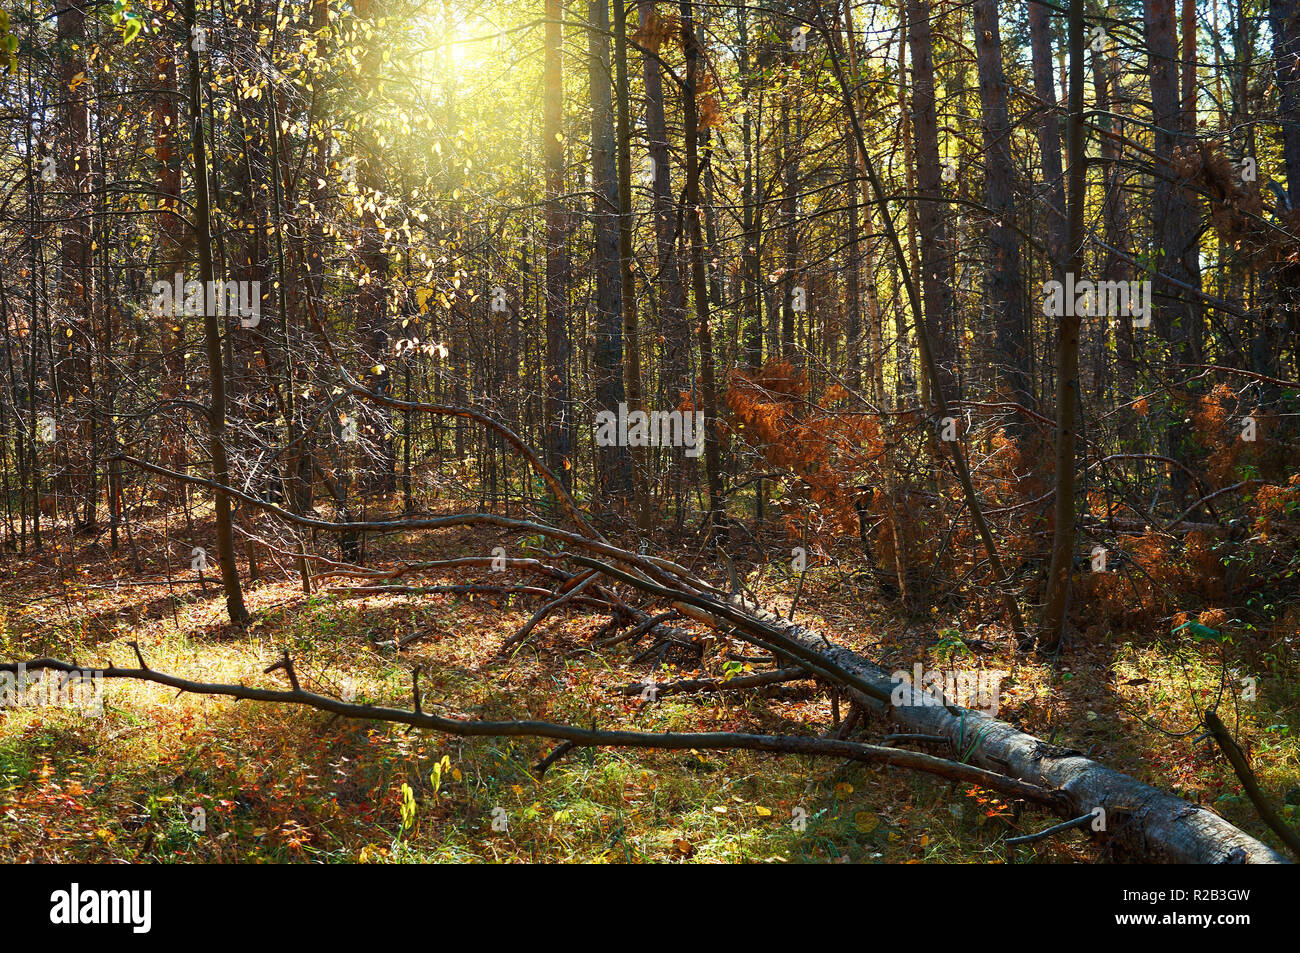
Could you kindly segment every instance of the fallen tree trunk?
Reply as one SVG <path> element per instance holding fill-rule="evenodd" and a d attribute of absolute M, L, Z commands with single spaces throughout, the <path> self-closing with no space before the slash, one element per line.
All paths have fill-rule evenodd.
<path fill-rule="evenodd" d="M 1054 746 L 980 712 L 964 709 L 932 697 L 933 704 L 891 705 L 897 684 L 886 670 L 808 628 L 797 626 L 741 598 L 724 596 L 719 590 L 669 560 L 631 553 L 596 536 L 582 519 L 577 521 L 584 536 L 537 523 L 482 513 L 464 513 L 442 518 L 359 523 L 339 523 L 297 515 L 216 482 L 159 467 L 132 457 L 119 457 L 149 472 L 225 492 L 298 525 L 333 530 L 355 528 L 370 531 L 407 531 L 469 525 L 487 525 L 536 532 L 628 567 L 627 573 L 586 557 L 569 554 L 571 561 L 668 600 L 678 611 L 725 634 L 732 634 L 844 687 L 860 706 L 886 712 L 893 720 L 915 732 L 947 737 L 960 758 L 1030 790 L 1049 789 L 1058 815 L 1071 819 L 1101 807 L 1106 816 L 1105 841 L 1118 854 L 1152 862 L 1193 863 L 1287 863 L 1275 850 L 1240 831 L 1219 816 L 1083 757 L 1076 751 Z M 273 701 L 297 701 L 301 699 L 241 694 Z M 512 733 L 540 733 L 519 722 Z M 549 734 L 562 740 L 578 740 L 574 734 Z"/>
<path fill-rule="evenodd" d="M 1287 863 L 1285 858 L 1268 846 L 1244 833 L 1215 813 L 1163 792 L 1094 761 L 1073 750 L 1052 745 L 984 713 L 947 704 L 932 694 L 917 692 L 912 700 L 923 704 L 893 705 L 849 686 L 848 691 L 858 704 L 884 713 L 894 722 L 918 733 L 947 737 L 959 759 L 1063 794 L 1067 807 L 1062 816 L 1075 817 L 1102 808 L 1106 830 L 1099 832 L 1118 855 L 1148 862 L 1216 864 L 1221 863 Z M 732 598 L 729 606 L 822 656 L 825 660 L 894 697 L 900 683 L 880 666 L 826 639 L 821 633 L 794 624 L 741 599 Z M 697 606 L 684 602 L 675 605 L 680 612 L 712 626 L 735 627 L 734 620 L 715 617 Z"/>

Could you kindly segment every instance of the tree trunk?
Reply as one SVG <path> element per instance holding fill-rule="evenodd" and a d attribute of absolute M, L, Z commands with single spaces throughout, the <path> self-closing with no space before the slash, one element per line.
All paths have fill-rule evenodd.
<path fill-rule="evenodd" d="M 624 352 L 623 374 L 624 390 L 629 412 L 643 410 L 641 363 L 633 253 L 633 217 L 631 191 L 631 154 L 630 101 L 627 56 L 626 0 L 614 0 L 615 77 L 617 109 L 617 141 L 620 281 Z M 646 493 L 644 448 L 634 447 L 630 449 L 638 527 L 647 528 L 650 514 Z"/>
<path fill-rule="evenodd" d="M 1046 603 L 1039 639 L 1041 645 L 1049 651 L 1057 648 L 1064 630 L 1075 542 L 1075 498 L 1076 410 L 1079 398 L 1079 339 L 1080 317 L 1072 306 L 1065 306 L 1058 320 L 1056 352 L 1056 430 L 1054 534 Z M 1069 171 L 1068 247 L 1071 255 L 1065 272 L 1078 275 L 1083 262 L 1084 209 L 1086 184 L 1085 130 L 1083 114 L 1085 78 L 1083 0 L 1070 0 L 1068 45 L 1070 57 L 1068 137 Z"/>
<path fill-rule="evenodd" d="M 709 324 L 709 302 L 701 222 L 698 146 L 699 134 L 697 92 L 701 66 L 690 0 L 680 0 L 681 36 L 685 53 L 686 71 L 683 93 L 686 166 L 686 217 L 700 358 L 699 408 L 705 414 L 704 449 L 709 508 L 707 539 L 716 540 L 725 522 L 719 462 L 717 405 L 715 389 L 711 330 Z"/>
<path fill-rule="evenodd" d="M 210 204 L 204 119 L 202 109 L 202 81 L 200 54 L 188 42 L 191 146 L 194 159 L 195 199 L 194 221 L 199 263 L 199 279 L 206 289 L 214 279 L 210 226 Z M 204 316 L 204 331 L 211 386 L 209 417 L 210 450 L 212 459 L 213 480 L 221 487 L 231 485 L 225 443 L 226 388 L 222 361 L 220 328 L 213 308 L 207 307 Z M 250 618 L 245 607 L 235 558 L 230 499 L 223 489 L 215 492 L 215 514 L 219 557 L 228 613 L 232 625 L 241 626 Z M 185 0 L 184 12 L 187 37 L 196 23 L 195 0 Z"/>
<path fill-rule="evenodd" d="M 984 549 L 1004 607 L 1008 623 L 1020 644 L 1026 641 L 1022 618 L 1016 596 L 1002 562 L 998 546 L 983 512 L 960 441 L 947 442 L 955 471 L 976 532 Z M 849 116 L 866 177 L 877 205 L 886 206 L 886 193 L 867 152 L 863 130 L 852 104 L 854 98 L 833 43 L 831 46 L 831 63 L 844 102 L 849 108 Z M 936 364 L 925 320 L 916 320 L 917 336 L 925 380 L 930 390 L 930 398 L 940 418 L 948 414 L 947 398 Z M 886 236 L 892 248 L 909 307 L 914 315 L 922 315 L 921 295 L 913 273 L 907 266 L 907 256 L 892 218 L 886 213 L 880 218 Z M 823 34 L 831 35 L 821 14 Z"/>
<path fill-rule="evenodd" d="M 567 247 L 567 213 L 564 207 L 564 152 L 562 122 L 562 0 L 546 0 L 544 75 L 543 153 L 545 158 L 547 203 L 545 227 L 546 259 L 546 357 L 545 404 L 547 463 L 568 490 L 571 485 L 570 462 L 572 425 L 569 386 L 569 363 L 571 347 L 567 322 L 567 285 L 569 266 Z"/>
<path fill-rule="evenodd" d="M 1122 169 L 1118 162 L 1119 156 L 1115 141 L 1109 134 L 1098 136 L 1104 188 L 1102 203 L 1103 241 L 1106 247 L 1102 249 L 1102 279 L 1108 281 L 1127 281 L 1131 279 L 1131 267 L 1124 258 L 1129 244 L 1125 223 L 1127 218 L 1122 183 Z M 1125 317 L 1116 315 L 1103 318 L 1101 350 L 1105 351 L 1106 320 L 1113 326 L 1115 333 L 1116 383 L 1113 404 L 1120 408 L 1118 425 L 1121 436 L 1131 436 L 1131 416 L 1126 405 L 1134 393 L 1136 370 L 1132 321 Z M 1100 114 L 1097 121 L 1104 131 L 1122 136 L 1122 130 L 1116 127 L 1116 120 L 1108 115 L 1111 108 L 1111 77 L 1117 74 L 1117 63 L 1109 49 L 1093 54 L 1093 72 L 1097 108 Z M 1099 379 L 1097 386 L 1099 392 L 1105 393 L 1104 384 Z"/>
<path fill-rule="evenodd" d="M 744 366 L 752 373 L 762 365 L 762 345 L 763 331 L 761 285 L 758 250 L 758 212 L 755 201 L 755 183 L 758 154 L 755 146 L 754 117 L 755 110 L 751 98 L 755 93 L 751 72 L 748 30 L 748 6 L 738 2 L 736 9 L 738 28 L 738 59 L 743 107 L 741 126 L 744 165 L 742 185 L 742 216 L 743 230 L 741 256 L 741 273 L 744 350 Z M 761 488 L 757 496 L 761 501 Z"/>
<path fill-rule="evenodd" d="M 621 372 L 622 363 L 621 290 L 618 224 L 618 186 L 614 155 L 615 145 L 609 37 L 609 0 L 589 0 L 589 82 L 591 105 L 592 191 L 596 270 L 595 388 L 597 409 L 617 413 L 619 403 L 625 399 Z M 630 474 L 626 472 L 627 449 L 612 446 L 598 448 L 597 496 L 607 503 L 622 496 L 630 484 Z"/>
<path fill-rule="evenodd" d="M 660 392 L 672 407 L 677 405 L 679 391 L 690 390 L 689 356 L 691 349 L 684 288 L 677 255 L 675 211 L 665 109 L 665 97 L 658 61 L 646 52 L 642 55 L 642 71 L 645 102 L 645 127 L 651 170 L 650 183 L 651 187 L 658 281 L 658 310 L 665 340 L 663 370 L 660 381 Z M 654 0 L 638 0 L 642 43 L 657 53 L 663 29 Z"/>
<path fill-rule="evenodd" d="M 990 259 L 986 276 L 989 305 L 996 320 L 995 353 L 1002 387 L 1011 399 L 1032 410 L 1034 403 L 1028 366 L 1020 252 L 1015 203 L 1015 171 L 1011 154 L 1011 130 L 1007 110 L 1007 85 L 1003 70 L 997 0 L 975 0 L 973 11 L 985 158 L 985 203 L 992 218 L 988 233 Z M 1021 438 L 1029 432 L 1029 420 L 1018 412 L 1012 416 L 1011 433 Z"/>
<path fill-rule="evenodd" d="M 1047 203 L 1046 220 L 1047 244 L 1054 278 L 1060 280 L 1066 256 L 1066 212 L 1061 150 L 1060 117 L 1057 106 L 1053 65 L 1052 41 L 1048 8 L 1040 3 L 1028 3 L 1028 12 L 1034 85 L 1040 111 L 1039 140 L 1043 178 Z"/>
<path fill-rule="evenodd" d="M 385 252 L 379 216 L 368 202 L 362 217 L 362 232 L 359 252 L 366 282 L 361 289 L 358 313 L 358 326 L 364 330 L 367 355 L 373 363 L 366 373 L 367 384 L 373 392 L 385 395 L 391 394 L 392 376 L 388 371 L 391 321 L 388 311 L 387 290 L 388 256 Z M 383 17 L 384 0 L 354 0 L 353 10 L 358 19 L 370 23 L 375 32 L 362 41 L 361 80 L 364 94 L 368 96 L 377 88 L 382 54 L 377 23 Z M 370 488 L 382 493 L 394 493 L 396 486 L 396 444 L 390 410 L 383 404 L 371 410 L 378 416 L 375 432 L 376 456 L 380 461 L 380 472 L 374 475 Z M 357 163 L 356 179 L 361 193 L 373 197 L 383 186 L 383 163 L 377 144 L 373 140 Z M 376 373 L 374 367 L 383 368 L 382 372 Z"/>
<path fill-rule="evenodd" d="M 782 283 L 780 338 L 780 352 L 783 359 L 797 363 L 795 356 L 796 335 L 794 303 L 794 289 L 796 285 L 797 255 L 797 194 L 798 190 L 799 150 L 791 130 L 791 102 L 792 90 L 788 71 L 781 91 L 780 126 L 782 182 L 782 203 L 784 255 L 782 265 Z"/>
<path fill-rule="evenodd" d="M 917 178 L 918 227 L 921 249 L 922 290 L 924 298 L 924 314 L 914 315 L 916 321 L 925 321 L 932 346 L 938 381 L 947 395 L 960 396 L 957 384 L 956 345 L 952 337 L 952 295 L 947 278 L 951 264 L 952 249 L 949 241 L 939 159 L 929 0 L 908 0 L 908 29 L 912 63 L 912 106 Z"/>
<path fill-rule="evenodd" d="M 1180 100 L 1173 0 L 1144 0 L 1144 23 L 1148 57 L 1154 138 L 1155 170 L 1151 207 L 1156 277 L 1152 295 L 1153 327 L 1169 348 L 1169 364 L 1194 362 L 1202 318 L 1202 307 L 1198 296 L 1186 288 L 1201 289 L 1197 212 L 1172 165 L 1179 145 L 1194 145 L 1186 125 L 1187 115 Z M 1167 455 L 1181 460 L 1187 432 L 1176 411 L 1172 422 L 1165 432 Z M 1185 503 L 1188 488 L 1187 477 L 1182 468 L 1173 468 L 1169 476 L 1176 506 L 1181 509 Z M 1170 366 L 1169 375 L 1176 378 L 1181 372 Z"/>
<path fill-rule="evenodd" d="M 728 607 L 773 629 L 860 681 L 870 692 L 849 686 L 848 695 L 867 710 L 879 711 L 909 732 L 945 737 L 963 761 L 1061 793 L 1065 803 L 1061 816 L 1078 817 L 1101 808 L 1105 813 L 1104 838 L 1115 853 L 1145 862 L 1205 864 L 1286 863 L 1285 859 L 1270 847 L 1240 831 L 1219 815 L 1163 792 L 1081 755 L 1078 751 L 1045 742 L 981 711 L 961 708 L 923 690 L 909 696 L 906 685 L 887 670 L 828 639 L 823 633 L 796 625 L 739 598 L 731 598 Z M 725 629 L 735 624 L 691 603 L 677 602 L 673 606 L 685 615 Z M 892 704 L 895 699 L 914 704 Z"/>
<path fill-rule="evenodd" d="M 907 195 L 915 195 L 915 162 L 907 76 L 908 0 L 898 0 L 899 28 L 898 73 L 898 111 L 901 116 L 900 137 L 902 142 Z M 917 400 L 917 379 L 912 356 L 912 349 L 903 301 L 898 300 L 894 309 L 897 371 L 896 402 L 900 407 Z M 917 202 L 906 202 L 906 263 L 913 275 L 921 274 L 917 238 Z M 922 316 L 917 315 L 915 320 L 920 321 Z"/>
<path fill-rule="evenodd" d="M 1286 174 L 1289 205 L 1292 210 L 1300 209 L 1300 6 L 1293 0 L 1269 0 L 1269 16 L 1272 33 L 1279 104 L 1278 123 L 1282 131 L 1283 157 Z"/>
<path fill-rule="evenodd" d="M 58 12 L 59 78 L 66 102 L 65 128 L 57 158 L 59 187 L 69 198 L 64 208 L 67 218 L 60 244 L 60 300 L 55 377 L 59 406 L 55 413 L 64 432 L 55 447 L 65 466 L 58 484 L 68 493 L 75 520 L 81 530 L 93 533 L 96 527 L 95 477 L 88 454 L 94 408 L 85 396 L 93 384 L 90 356 L 95 348 L 91 326 L 92 274 L 89 264 L 91 227 L 89 125 L 88 96 L 95 80 L 78 85 L 73 82 L 80 73 L 84 81 L 85 9 L 71 3 Z M 84 515 L 76 510 L 84 506 Z"/>

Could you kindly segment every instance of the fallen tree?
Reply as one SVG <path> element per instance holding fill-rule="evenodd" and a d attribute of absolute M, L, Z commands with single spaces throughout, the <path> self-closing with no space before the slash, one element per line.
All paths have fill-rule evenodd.
<path fill-rule="evenodd" d="M 859 707 L 879 712 L 918 735 L 947 739 L 955 761 L 898 749 L 823 738 L 732 733 L 654 733 L 595 730 L 531 721 L 468 721 L 441 717 L 422 710 L 417 675 L 413 685 L 414 711 L 352 704 L 302 690 L 288 656 L 267 671 L 283 668 L 291 681 L 290 692 L 193 681 L 151 670 L 139 654 L 139 668 L 108 667 L 97 670 L 102 677 L 147 680 L 185 691 L 267 702 L 302 704 L 346 717 L 391 721 L 463 735 L 532 735 L 572 743 L 572 747 L 615 746 L 673 749 L 734 749 L 815 755 L 889 764 L 975 784 L 1039 805 L 1066 819 L 1101 810 L 1105 825 L 1098 835 L 1118 855 L 1147 861 L 1185 863 L 1280 863 L 1285 858 L 1217 815 L 1097 763 L 1072 750 L 1055 746 L 978 711 L 958 707 L 928 692 L 904 692 L 904 704 L 893 704 L 901 685 L 885 669 L 808 628 L 796 625 L 736 596 L 729 597 L 704 582 L 699 589 L 685 583 L 686 570 L 670 571 L 666 560 L 651 561 L 606 542 L 574 540 L 573 535 L 531 522 L 530 529 L 552 533 L 627 566 L 624 570 L 580 554 L 560 554 L 580 566 L 667 601 L 681 614 L 760 648 L 846 690 Z M 68 673 L 87 671 L 76 663 L 44 658 L 22 663 L 29 671 L 44 669 Z M 17 672 L 18 664 L 3 664 L 0 672 Z"/>
<path fill-rule="evenodd" d="M 958 707 L 928 692 L 907 693 L 912 704 L 893 704 L 899 684 L 883 668 L 816 632 L 781 618 L 735 593 L 726 593 L 672 561 L 623 549 L 596 533 L 558 481 L 546 480 L 578 531 L 568 531 L 534 520 L 521 520 L 480 512 L 393 521 L 338 522 L 297 514 L 229 487 L 122 455 L 121 460 L 159 475 L 224 492 L 298 526 L 332 531 L 393 532 L 475 525 L 539 534 L 569 549 L 555 556 L 661 599 L 681 614 L 766 651 L 779 666 L 796 665 L 828 683 L 842 687 L 862 709 L 879 711 L 914 734 L 946 738 L 957 760 L 934 759 L 939 765 L 918 760 L 916 753 L 881 747 L 890 757 L 862 748 L 827 747 L 824 743 L 845 744 L 836 739 L 603 732 L 531 722 L 458 722 L 421 712 L 417 684 L 414 712 L 350 705 L 300 690 L 288 658 L 283 664 L 294 685 L 290 693 L 223 685 L 203 685 L 149 671 L 142 661 L 138 670 L 109 669 L 105 676 L 142 678 L 182 689 L 256 700 L 305 704 L 348 717 L 388 720 L 457 733 L 534 735 L 559 739 L 576 747 L 598 745 L 675 748 L 731 747 L 752 750 L 822 754 L 895 764 L 955 778 L 977 769 L 983 786 L 1037 803 L 1070 820 L 1100 811 L 1099 839 L 1118 856 L 1157 862 L 1190 863 L 1278 863 L 1286 860 L 1270 847 L 1244 833 L 1219 816 L 1088 759 L 1076 751 L 1052 745 L 981 712 Z M 408 408 L 436 414 L 483 416 L 439 405 L 403 404 Z M 71 664 L 43 658 L 39 665 L 70 672 Z M 541 472 L 545 466 L 524 446 L 524 457 Z M 379 398 L 349 380 L 357 396 Z"/>
<path fill-rule="evenodd" d="M 788 641 L 822 658 L 825 669 L 837 669 L 853 677 L 842 682 L 856 703 L 884 714 L 891 720 L 916 732 L 947 738 L 960 759 L 1060 793 L 1067 807 L 1061 815 L 1073 818 L 1101 809 L 1106 827 L 1102 833 L 1109 847 L 1118 854 L 1150 862 L 1189 863 L 1284 863 L 1286 859 L 1268 846 L 1246 834 L 1215 813 L 1182 800 L 1089 759 L 1077 751 L 1053 745 L 979 711 L 959 707 L 934 694 L 902 685 L 880 666 L 827 639 L 823 634 L 794 624 L 735 596 L 711 607 L 706 596 L 686 592 L 674 605 L 680 612 L 713 627 L 749 629 L 765 643 Z M 630 584 L 650 589 L 627 574 L 616 574 Z M 898 694 L 913 704 L 892 704 Z"/>

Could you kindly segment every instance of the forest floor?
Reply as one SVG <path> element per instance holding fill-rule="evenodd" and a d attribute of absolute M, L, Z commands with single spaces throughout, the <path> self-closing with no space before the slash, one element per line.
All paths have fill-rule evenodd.
<path fill-rule="evenodd" d="M 1036 810 L 1020 813 L 987 792 L 890 767 L 741 752 L 574 751 L 536 778 L 531 767 L 555 746 L 550 740 L 445 737 L 387 724 L 350 722 L 311 709 L 188 695 L 148 683 L 108 681 L 100 717 L 68 706 L 0 708 L 0 862 L 334 862 L 543 861 L 622 862 L 1097 862 L 1107 858 L 1079 831 L 1014 849 L 1003 841 L 1054 822 Z M 172 558 L 174 585 L 166 582 L 161 526 L 153 526 L 157 547 L 113 557 L 102 542 L 52 534 L 40 554 L 6 555 L 0 575 L 0 657 L 15 661 L 48 655 L 81 663 L 132 661 L 134 640 L 151 668 L 191 678 L 283 687 L 284 673 L 263 674 L 288 648 L 305 688 L 410 708 L 412 665 L 420 664 L 426 709 L 468 717 L 525 718 L 648 731 L 743 730 L 802 734 L 832 730 L 832 702 L 810 681 L 757 692 L 641 699 L 618 690 L 651 674 L 649 663 L 630 664 L 644 648 L 589 646 L 608 618 L 577 608 L 548 617 L 510 659 L 496 653 L 540 604 L 531 598 L 428 594 L 355 597 L 323 588 L 307 597 L 297 578 L 266 559 L 245 595 L 255 620 L 244 632 L 229 629 L 220 588 Z M 998 717 L 1222 814 L 1248 833 L 1278 847 L 1212 742 L 1195 742 L 1196 711 L 1220 691 L 1220 644 L 1175 649 L 1167 620 L 1140 633 L 1091 629 L 1055 661 L 1018 655 L 997 619 L 976 630 L 936 609 L 917 618 L 839 569 L 812 568 L 794 617 L 889 668 L 961 666 L 1005 671 Z M 1224 702 L 1221 711 L 1250 755 L 1263 789 L 1293 822 L 1300 802 L 1300 638 L 1291 637 L 1261 660 L 1242 634 L 1225 649 L 1268 670 L 1254 703 Z M 369 564 L 483 554 L 499 545 L 518 553 L 518 538 L 469 530 L 370 542 Z M 722 678 L 742 667 L 718 645 L 700 661 L 679 657 L 654 673 L 660 683 L 698 671 Z M 787 611 L 796 585 L 752 572 L 749 584 L 768 607 Z M 471 570 L 402 579 L 407 585 L 499 580 Z M 878 740 L 888 729 L 868 721 L 862 740 Z M 394 641 L 421 632 L 399 652 Z"/>

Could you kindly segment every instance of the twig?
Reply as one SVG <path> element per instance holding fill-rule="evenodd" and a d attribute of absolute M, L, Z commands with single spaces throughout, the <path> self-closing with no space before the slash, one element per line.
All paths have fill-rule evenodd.
<path fill-rule="evenodd" d="M 1210 731 L 1229 762 L 1260 817 L 1287 845 L 1296 857 L 1300 859 L 1300 835 L 1279 817 L 1260 789 L 1244 753 L 1215 712 L 1211 710 L 1204 713 L 1203 722 Z"/>
<path fill-rule="evenodd" d="M 148 669 L 127 669 L 111 667 L 95 671 L 100 677 L 149 681 L 192 694 L 225 696 L 243 700 L 303 705 L 346 718 L 406 724 L 459 736 L 542 737 L 574 742 L 575 747 L 625 747 L 670 750 L 745 750 L 787 754 L 803 754 L 869 763 L 881 763 L 916 770 L 964 783 L 970 783 L 1062 812 L 1066 803 L 1064 793 L 984 769 L 919 753 L 867 744 L 811 737 L 730 732 L 661 733 L 588 729 L 550 722 L 459 720 L 428 713 L 367 704 L 350 703 L 301 689 L 293 677 L 294 688 L 290 691 L 256 688 L 236 684 L 199 682 Z M 28 670 L 83 671 L 65 661 L 42 657 L 24 663 L 0 663 L 0 672 L 16 672 L 21 664 Z M 267 671 L 286 666 L 287 656 Z"/>
<path fill-rule="evenodd" d="M 577 746 L 573 741 L 564 741 L 550 752 L 547 756 L 537 763 L 533 768 L 533 773 L 539 778 L 544 774 L 546 770 L 562 757 Z"/>
<path fill-rule="evenodd" d="M 889 744 L 899 742 L 928 743 L 950 745 L 952 740 L 947 737 L 940 735 L 898 733 L 886 735 L 882 740 L 882 744 Z"/>
<path fill-rule="evenodd" d="M 517 645 L 523 642 L 539 622 L 551 613 L 579 595 L 599 577 L 596 572 L 590 572 L 579 583 L 558 598 L 544 605 L 537 610 L 526 624 L 513 636 L 506 640 L 501 646 L 498 654 L 504 655 Z"/>
<path fill-rule="evenodd" d="M 292 660 L 287 649 L 286 649 L 281 660 L 273 664 L 264 670 L 264 674 L 268 674 L 279 669 L 285 670 L 291 684 L 294 692 L 298 692 L 300 688 L 293 665 Z"/>
<path fill-rule="evenodd" d="M 144 660 L 139 646 L 137 641 L 133 640 L 127 643 L 133 650 L 142 669 L 148 670 L 149 668 L 147 664 Z"/>
<path fill-rule="evenodd" d="M 1008 839 L 1004 843 L 1009 846 L 1032 843 L 1046 838 L 1055 834 L 1084 826 L 1096 817 L 1095 811 L 1046 829 L 1037 833 Z"/>
<path fill-rule="evenodd" d="M 627 641 L 634 641 L 663 622 L 675 617 L 678 613 L 671 609 L 660 614 L 648 617 L 636 626 L 626 631 L 604 640 L 596 642 L 594 646 L 604 648 Z"/>
<path fill-rule="evenodd" d="M 861 720 L 864 713 L 864 708 L 855 701 L 851 701 L 848 714 L 835 732 L 834 737 L 841 739 L 847 739 L 857 726 Z"/>
<path fill-rule="evenodd" d="M 630 684 L 621 688 L 620 693 L 626 696 L 639 695 L 650 685 L 654 685 L 658 696 L 673 694 L 720 692 L 749 689 L 793 680 L 810 678 L 809 672 L 801 668 L 788 668 L 737 677 L 728 680 L 708 679 L 684 679 L 666 683 L 642 682 Z"/>

